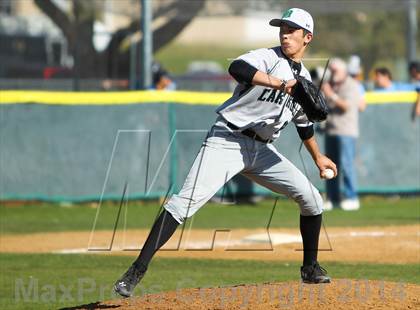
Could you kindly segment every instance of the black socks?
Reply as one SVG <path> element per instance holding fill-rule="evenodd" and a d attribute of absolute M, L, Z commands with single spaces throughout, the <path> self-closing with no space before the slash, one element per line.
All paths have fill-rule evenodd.
<path fill-rule="evenodd" d="M 179 224 L 168 211 L 164 210 L 155 222 L 143 247 L 138 257 L 134 263 L 138 269 L 142 271 L 146 271 L 147 267 L 156 251 L 162 247 L 170 238 L 176 230 Z"/>
<path fill-rule="evenodd" d="M 303 264 L 305 266 L 311 265 L 317 261 L 318 247 L 319 236 L 321 227 L 322 219 L 322 214 L 314 216 L 304 216 L 300 215 L 300 231 L 302 236 L 304 253 Z"/>

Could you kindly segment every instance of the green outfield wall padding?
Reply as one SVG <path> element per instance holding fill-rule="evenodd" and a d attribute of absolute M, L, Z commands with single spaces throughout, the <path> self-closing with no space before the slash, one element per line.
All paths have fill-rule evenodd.
<path fill-rule="evenodd" d="M 119 200 L 126 184 L 128 197 L 134 199 L 163 197 L 168 191 L 175 192 L 179 190 L 208 130 L 216 118 L 215 105 L 199 105 L 165 102 L 160 103 L 88 105 L 71 104 L 61 105 L 28 103 L 14 104 L 3 103 L 0 107 L 1 114 L 0 137 L 0 166 L 1 170 L 0 193 L 2 200 L 31 199 L 57 201 L 81 201 L 105 199 Z M 360 137 L 358 141 L 356 162 L 358 174 L 359 191 L 373 193 L 420 193 L 419 120 L 411 121 L 412 104 L 398 102 L 386 104 L 370 104 L 360 118 Z M 321 191 L 325 184 L 319 179 L 318 172 L 306 150 L 299 151 L 301 143 L 293 125 L 289 125 L 275 143 L 276 147 L 298 167 L 307 172 L 310 179 Z M 231 182 L 227 187 L 228 191 L 240 192 L 242 188 Z M 266 189 L 256 186 L 253 191 L 260 194 L 270 194 Z M 321 149 L 324 145 L 322 132 L 316 133 Z"/>

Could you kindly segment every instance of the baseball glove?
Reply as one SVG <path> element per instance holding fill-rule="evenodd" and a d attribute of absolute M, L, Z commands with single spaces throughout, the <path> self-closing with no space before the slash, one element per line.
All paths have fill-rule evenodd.
<path fill-rule="evenodd" d="M 327 117 L 329 109 L 322 94 L 314 84 L 310 81 L 301 76 L 296 77 L 297 82 L 293 90 L 293 96 L 296 101 L 300 104 L 304 112 L 307 116 L 310 121 L 315 122 L 319 122 L 324 121 Z"/>

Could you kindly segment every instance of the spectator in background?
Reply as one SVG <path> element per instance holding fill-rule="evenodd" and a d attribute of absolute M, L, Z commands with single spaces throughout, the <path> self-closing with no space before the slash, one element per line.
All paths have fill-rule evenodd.
<path fill-rule="evenodd" d="M 152 66 L 152 84 L 153 82 L 152 88 L 158 90 L 176 90 L 176 83 L 173 81 L 168 72 L 159 62 L 153 61 Z M 127 90 L 129 87 L 129 80 L 115 80 L 107 79 L 102 82 L 102 88 L 105 90 L 120 90 L 122 89 Z M 136 81 L 136 88 L 140 88 L 139 87 L 138 83 L 141 81 Z"/>
<path fill-rule="evenodd" d="M 384 67 L 380 67 L 375 69 L 374 74 L 374 82 L 375 86 L 374 90 L 377 91 L 413 91 L 413 85 L 409 83 L 403 82 L 395 82 L 393 79 L 391 72 L 388 68 Z"/>
<path fill-rule="evenodd" d="M 409 71 L 411 82 L 414 86 L 414 89 L 417 93 L 417 97 L 413 110 L 412 119 L 415 120 L 415 118 L 420 116 L 420 62 L 418 61 L 414 61 L 410 63 L 409 67 Z"/>
<path fill-rule="evenodd" d="M 358 82 L 361 93 L 362 94 L 361 99 L 359 105 L 359 111 L 364 111 L 366 108 L 365 93 L 366 91 L 364 86 L 362 82 L 363 81 L 363 77 L 361 65 L 361 61 L 360 57 L 356 55 L 352 55 L 349 59 L 347 66 L 347 70 L 349 75 L 357 82 Z"/>
<path fill-rule="evenodd" d="M 330 81 L 323 84 L 321 89 L 325 95 L 328 104 L 331 110 L 326 121 L 326 138 L 325 143 L 327 156 L 337 163 L 338 173 L 338 177 L 330 180 L 326 181 L 327 200 L 324 206 L 324 210 L 332 209 L 335 206 L 339 206 L 344 210 L 356 210 L 360 208 L 357 192 L 356 177 L 356 171 L 354 166 L 354 162 L 356 149 L 356 140 L 359 134 L 358 123 L 358 116 L 362 94 L 358 82 L 348 75 L 346 63 L 342 59 L 335 58 L 330 61 L 329 69 L 331 73 Z M 344 185 L 341 187 L 341 181 Z"/>
<path fill-rule="evenodd" d="M 419 83 L 420 77 L 420 61 L 413 61 L 409 63 L 408 69 L 410 77 L 410 82 L 414 84 Z"/>
<path fill-rule="evenodd" d="M 176 89 L 176 85 L 165 68 L 159 63 L 155 61 L 154 61 L 152 65 L 153 83 L 153 87 L 157 90 L 174 90 Z"/>
<path fill-rule="evenodd" d="M 374 73 L 375 75 L 374 76 L 375 90 L 390 91 L 395 91 L 397 90 L 392 80 L 392 75 L 389 69 L 385 67 L 380 67 L 375 69 Z"/>

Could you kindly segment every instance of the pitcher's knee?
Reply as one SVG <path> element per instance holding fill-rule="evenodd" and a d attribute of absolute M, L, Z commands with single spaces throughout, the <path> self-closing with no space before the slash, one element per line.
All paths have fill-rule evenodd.
<path fill-rule="evenodd" d="M 187 198 L 177 195 L 173 195 L 167 203 L 163 207 L 181 224 L 188 218 L 193 216 L 204 203 L 201 201 L 197 201 L 193 199 Z"/>
<path fill-rule="evenodd" d="M 321 214 L 323 209 L 323 201 L 322 197 L 319 192 L 315 187 L 312 187 L 312 189 L 310 188 L 301 192 L 301 194 L 296 197 L 295 196 L 295 201 L 299 204 L 301 215 L 308 216 L 312 216 Z"/>

